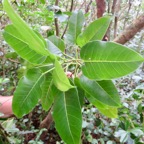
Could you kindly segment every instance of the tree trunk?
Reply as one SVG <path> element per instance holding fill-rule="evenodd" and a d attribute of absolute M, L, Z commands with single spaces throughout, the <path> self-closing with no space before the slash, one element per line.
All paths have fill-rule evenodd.
<path fill-rule="evenodd" d="M 96 0 L 97 8 L 97 18 L 98 18 L 102 17 L 104 12 L 105 12 L 106 8 L 106 5 L 105 0 Z"/>
<path fill-rule="evenodd" d="M 124 44 L 128 41 L 135 36 L 135 34 L 141 30 L 143 27 L 144 29 L 144 14 L 142 15 L 141 15 L 136 19 L 134 20 L 132 24 L 125 29 L 122 33 L 123 34 L 121 34 L 112 41 L 122 44 Z"/>

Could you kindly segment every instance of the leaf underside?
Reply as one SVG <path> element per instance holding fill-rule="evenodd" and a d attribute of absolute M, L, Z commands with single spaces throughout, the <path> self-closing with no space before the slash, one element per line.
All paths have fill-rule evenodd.
<path fill-rule="evenodd" d="M 49 51 L 47 50 L 46 49 L 45 44 L 41 38 L 39 38 L 39 37 L 25 22 L 14 10 L 8 1 L 9 0 L 3 0 L 3 7 L 13 24 L 13 25 L 17 30 L 23 37 L 23 39 L 28 45 L 31 49 L 40 54 L 46 56 L 50 55 Z"/>
<path fill-rule="evenodd" d="M 67 91 L 68 89 L 73 88 L 73 87 L 70 83 L 66 75 L 67 74 L 65 74 L 63 69 L 58 61 L 59 60 L 55 60 L 55 69 L 53 71 L 53 81 L 55 85 L 59 90 L 63 91 Z"/>
<path fill-rule="evenodd" d="M 37 53 L 28 46 L 27 43 L 26 43 L 23 41 L 23 37 L 21 35 L 13 25 L 8 25 L 5 29 L 5 30 L 3 34 L 4 37 L 6 41 L 15 51 L 19 56 L 28 61 L 31 63 L 35 64 L 39 64 L 43 62 L 46 58 L 46 57 Z"/>
<path fill-rule="evenodd" d="M 41 101 L 43 109 L 47 111 L 49 110 L 54 100 L 53 93 L 53 82 L 52 75 L 49 73 L 45 75 L 45 78 L 43 84 L 41 86 L 42 92 Z"/>

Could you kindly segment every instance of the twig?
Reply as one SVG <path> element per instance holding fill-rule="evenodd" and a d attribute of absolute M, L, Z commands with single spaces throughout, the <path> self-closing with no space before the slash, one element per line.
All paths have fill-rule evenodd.
<path fill-rule="evenodd" d="M 90 0 L 90 1 L 87 6 L 85 10 L 85 13 L 88 13 L 90 5 L 91 5 L 92 1 L 93 0 Z"/>
<path fill-rule="evenodd" d="M 10 58 L 7 59 L 12 62 L 20 64 L 18 63 L 21 63 L 17 61 Z"/>
<path fill-rule="evenodd" d="M 67 30 L 68 26 L 68 21 L 67 23 L 63 33 L 61 37 L 62 40 Z M 71 0 L 71 4 L 70 11 L 71 13 L 73 9 L 73 2 L 74 4 L 73 0 Z M 69 15 L 68 20 L 70 17 Z"/>
<path fill-rule="evenodd" d="M 55 24 L 56 34 L 56 36 L 59 36 L 59 30 L 58 19 L 56 17 L 54 20 Z M 55 2 L 55 6 L 58 6 L 59 0 L 56 0 Z"/>

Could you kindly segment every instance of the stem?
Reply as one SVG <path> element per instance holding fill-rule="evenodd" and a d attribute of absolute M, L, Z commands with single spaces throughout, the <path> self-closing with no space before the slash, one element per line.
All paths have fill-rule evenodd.
<path fill-rule="evenodd" d="M 68 21 L 67 23 L 63 33 L 61 37 L 62 40 L 67 30 L 68 26 Z M 70 11 L 71 13 L 73 9 L 73 2 L 74 4 L 73 0 L 71 0 L 71 4 Z M 68 20 L 70 17 L 69 15 Z"/>
<path fill-rule="evenodd" d="M 63 54 L 63 55 L 72 59 L 74 59 L 74 58 L 64 53 Z"/>
<path fill-rule="evenodd" d="M 56 34 L 56 36 L 59 36 L 59 30 L 58 19 L 56 17 L 54 20 L 55 24 Z M 55 2 L 55 6 L 58 6 L 59 0 L 56 0 Z M 56 11 L 55 10 L 55 12 L 56 12 Z"/>

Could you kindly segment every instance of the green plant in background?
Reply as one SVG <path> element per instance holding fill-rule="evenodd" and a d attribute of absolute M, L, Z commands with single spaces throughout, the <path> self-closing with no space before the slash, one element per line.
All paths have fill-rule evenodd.
<path fill-rule="evenodd" d="M 10 5 L 8 0 L 3 0 L 3 6 L 12 23 L 11 25 L 6 26 L 3 35 L 5 40 L 15 51 L 20 57 L 32 64 L 31 68 L 27 70 L 24 76 L 20 79 L 17 87 L 14 93 L 13 103 L 12 105 L 14 114 L 19 118 L 30 112 L 35 107 L 40 99 L 43 109 L 47 111 L 52 107 L 52 114 L 55 124 L 55 126 L 59 134 L 63 141 L 69 144 L 77 144 L 81 143 L 82 119 L 81 109 L 83 106 L 84 97 L 86 97 L 93 105 L 97 107 L 99 111 L 108 117 L 113 118 L 117 117 L 117 110 L 121 105 L 119 95 L 111 79 L 114 79 L 129 74 L 139 67 L 144 60 L 143 57 L 134 51 L 122 45 L 112 42 L 105 42 L 101 41 L 104 36 L 111 21 L 111 17 L 106 16 L 94 21 L 82 31 L 82 29 L 84 22 L 84 16 L 82 12 L 73 12 L 69 20 L 69 28 L 65 37 L 65 41 L 54 35 L 45 40 L 40 34 L 34 31 L 18 16 Z M 66 75 L 67 71 L 72 71 L 73 76 L 70 80 Z M 70 45 L 69 49 L 66 48 L 67 45 Z M 73 53 L 68 53 L 70 49 Z"/>

